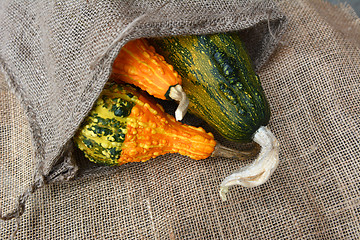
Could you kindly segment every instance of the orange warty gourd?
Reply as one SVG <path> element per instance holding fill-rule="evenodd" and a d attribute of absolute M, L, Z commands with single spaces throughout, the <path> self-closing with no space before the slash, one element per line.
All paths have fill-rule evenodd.
<path fill-rule="evenodd" d="M 163 56 L 157 54 L 153 46 L 149 45 L 146 39 L 137 39 L 128 42 L 123 46 L 113 64 L 112 69 L 112 79 L 118 82 L 123 82 L 135 85 L 145 91 L 157 98 L 165 100 L 168 99 L 172 99 L 180 102 L 177 110 L 175 114 L 177 120 L 181 120 L 185 114 L 188 106 L 188 100 L 181 86 L 182 82 L 181 78 L 171 65 L 166 62 Z"/>
<path fill-rule="evenodd" d="M 244 153 L 225 148 L 217 144 L 212 133 L 207 133 L 202 127 L 195 127 L 176 121 L 173 116 L 167 114 L 161 106 L 134 88 L 128 85 L 113 83 L 108 83 L 91 111 L 82 124 L 74 138 L 75 142 L 80 149 L 84 152 L 86 157 L 92 161 L 112 165 L 119 165 L 131 162 L 143 162 L 161 155 L 169 153 L 178 153 L 189 157 L 196 160 L 204 159 L 210 156 L 236 156 L 241 158 L 250 153 Z"/>

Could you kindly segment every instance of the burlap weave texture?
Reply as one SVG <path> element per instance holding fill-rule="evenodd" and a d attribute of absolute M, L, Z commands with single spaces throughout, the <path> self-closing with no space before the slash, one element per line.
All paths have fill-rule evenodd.
<path fill-rule="evenodd" d="M 15 92 L 24 108 L 29 124 L 35 156 L 33 175 L 24 182 L 33 182 L 26 188 L 21 187 L 24 193 L 19 196 L 12 192 L 4 193 L 6 199 L 19 197 L 18 207 L 3 210 L 5 220 L 23 213 L 24 204 L 30 193 L 49 182 L 60 181 L 74 177 L 78 167 L 72 155 L 73 148 L 71 138 L 101 91 L 110 74 L 111 64 L 123 44 L 130 39 L 142 37 L 160 36 L 172 34 L 191 34 L 210 33 L 218 31 L 247 30 L 245 41 L 250 42 L 252 46 L 250 53 L 253 57 L 255 66 L 259 67 L 268 57 L 276 45 L 277 39 L 271 37 L 269 31 L 273 34 L 279 34 L 283 31 L 284 16 L 277 9 L 272 1 L 243 1 L 235 0 L 226 2 L 212 0 L 210 1 L 121 1 L 117 3 L 113 1 L 59 1 L 55 2 L 33 1 L 29 4 L 25 1 L 2 1 L 1 16 L 3 22 L 0 26 L 1 38 L 1 66 L 11 91 Z M 13 163 L 20 167 L 22 163 L 19 159 Z M 3 146 L 8 146 L 4 141 Z"/>
<path fill-rule="evenodd" d="M 288 29 L 282 40 L 282 44 L 259 73 L 272 109 L 272 118 L 269 126 L 278 138 L 281 145 L 281 164 L 272 179 L 264 185 L 253 189 L 235 188 L 231 190 L 228 202 L 221 203 L 217 191 L 222 178 L 242 164 L 234 160 L 214 159 L 198 162 L 185 159 L 178 155 L 170 155 L 141 164 L 131 164 L 111 170 L 95 172 L 71 182 L 53 184 L 40 189 L 29 200 L 18 235 L 19 239 L 25 238 L 47 239 L 51 238 L 68 239 L 267 239 L 356 239 L 360 237 L 360 199 L 359 152 L 360 102 L 359 98 L 360 54 L 358 38 L 354 37 L 359 30 L 359 20 L 347 12 L 318 1 L 278 1 L 281 9 L 289 19 Z M 1 234 L 8 237 L 14 229 L 13 221 L 1 222 Z M 341 20 L 349 29 L 338 28 Z M 29 149 L 24 141 L 24 149 Z M 28 170 L 33 162 L 28 166 L 23 167 Z M 16 104 L 14 99 L 11 104 Z"/>

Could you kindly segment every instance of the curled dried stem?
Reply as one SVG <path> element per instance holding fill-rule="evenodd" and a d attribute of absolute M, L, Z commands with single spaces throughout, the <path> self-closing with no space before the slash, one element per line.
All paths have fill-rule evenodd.
<path fill-rule="evenodd" d="M 240 185 L 246 187 L 253 187 L 258 186 L 266 182 L 270 177 L 277 167 L 279 162 L 279 146 L 278 142 L 275 137 L 267 127 L 261 126 L 254 135 L 253 140 L 261 146 L 261 150 L 257 158 L 249 165 L 239 169 L 224 179 L 220 186 L 220 195 L 223 201 L 226 201 L 226 194 L 231 186 L 236 185 Z"/>

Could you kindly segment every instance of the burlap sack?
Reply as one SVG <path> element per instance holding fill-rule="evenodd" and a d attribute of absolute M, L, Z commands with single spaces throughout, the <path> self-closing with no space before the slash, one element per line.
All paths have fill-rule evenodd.
<path fill-rule="evenodd" d="M 177 155 L 170 155 L 140 164 L 130 164 L 111 169 L 85 172 L 74 181 L 53 183 L 36 191 L 28 201 L 17 236 L 21 239 L 97 239 L 277 239 L 281 238 L 320 239 L 354 239 L 359 238 L 359 150 L 359 51 L 359 19 L 349 13 L 349 8 L 339 9 L 319 1 L 279 1 L 280 7 L 290 21 L 281 46 L 259 73 L 272 109 L 271 128 L 281 144 L 281 164 L 272 179 L 264 185 L 252 189 L 232 188 L 226 202 L 221 202 L 218 192 L 218 186 L 222 179 L 242 164 L 234 160 L 210 159 L 203 161 L 192 161 Z M 50 59 L 34 60 L 30 52 L 13 54 L 17 57 L 27 53 L 29 58 L 12 60 L 20 67 L 26 66 L 39 83 L 34 86 L 34 93 L 50 90 L 64 98 L 62 103 L 53 95 L 37 96 L 38 105 L 30 105 L 22 98 L 21 106 L 5 84 L 0 84 L 1 118 L 1 202 L 4 216 L 13 211 L 18 196 L 37 187 L 33 182 L 34 169 L 43 171 L 35 179 L 40 184 L 73 175 L 77 167 L 71 160 L 71 151 L 61 152 L 68 141 L 64 141 L 55 147 L 50 144 L 62 134 L 71 136 L 78 115 L 67 115 L 65 110 L 79 114 L 88 111 L 87 107 L 77 108 L 73 102 L 88 100 L 98 94 L 109 73 L 109 67 L 118 50 L 129 37 L 150 36 L 157 34 L 197 33 L 201 31 L 240 30 L 245 22 L 250 22 L 246 32 L 255 37 L 253 42 L 250 37 L 247 43 L 269 43 L 251 52 L 257 67 L 261 65 L 276 44 L 277 34 L 281 34 L 283 15 L 273 7 L 271 12 L 254 4 L 251 13 L 263 16 L 248 19 L 238 12 L 215 1 L 208 5 L 195 1 L 200 4 L 167 17 L 159 14 L 170 5 L 166 5 L 149 19 L 141 18 L 124 33 L 120 30 L 143 12 L 138 11 L 122 26 L 115 27 L 121 22 L 113 6 L 100 6 L 90 13 L 85 10 L 81 19 L 92 22 L 96 27 L 86 30 L 74 13 L 62 2 L 57 5 L 34 5 L 25 7 L 48 13 L 32 18 L 29 11 L 18 11 L 39 24 L 30 27 L 23 18 L 15 18 L 30 30 L 27 34 L 44 38 L 39 48 L 35 48 L 37 41 L 28 42 L 29 47 L 34 45 L 33 53 L 51 55 Z M 33 79 L 24 72 L 12 72 L 7 60 L 13 55 L 6 54 L 2 45 L 1 64 L 12 91 L 21 96 L 26 93 L 21 87 Z M 35 110 L 47 108 L 58 108 L 58 115 L 36 116 L 35 122 L 53 120 L 48 129 L 38 127 L 32 119 Z M 16 227 L 13 220 L 1 223 L 1 236 L 10 236 Z M 89 87 L 82 91 L 78 89 L 79 99 L 72 91 L 84 82 L 88 84 L 97 78 L 98 88 Z M 143 19 L 154 22 L 151 28 L 136 36 L 131 29 L 141 29 Z M 34 148 L 29 144 L 31 137 L 44 136 L 51 137 Z M 78 51 L 95 62 L 93 70 L 76 55 Z M 72 46 L 71 32 L 86 32 L 75 37 L 81 44 Z M 50 40 L 64 25 L 67 31 L 58 35 L 56 44 Z M 68 65 L 61 57 L 65 49 L 72 64 Z M 28 39 L 18 28 L 13 28 L 19 39 Z M 14 42 L 7 34 L 1 34 L 2 42 Z M 54 81 L 41 81 L 44 70 Z M 168 22 L 175 16 L 182 20 L 169 27 Z M 67 21 L 55 23 L 62 13 Z M 49 107 L 41 99 L 53 100 Z M 101 72 L 91 78 L 92 70 Z M 24 81 L 15 85 L 19 75 Z M 72 82 L 66 87 L 60 80 Z M 107 23 L 99 24 L 102 18 L 108 19 Z M 253 29 L 262 29 L 259 36 Z M 162 26 L 155 21 L 166 21 Z M 76 70 L 80 73 L 73 75 L 69 73 Z M 60 125 L 60 119 L 69 119 Z M 64 68 L 53 69 L 58 64 Z M 50 23 L 57 25 L 49 29 Z M 116 38 L 123 33 L 123 39 Z M 27 199 L 20 197 L 20 203 Z M 153 11 L 158 8 L 148 6 Z M 273 18 L 277 24 L 271 25 Z"/>
<path fill-rule="evenodd" d="M 271 1 L 230 1 L 225 4 L 221 1 L 124 1 L 119 3 L 98 1 L 83 2 L 63 1 L 56 3 L 40 1 L 28 4 L 17 1 L 8 1 L 3 3 L 1 33 L 2 31 L 2 49 L 1 56 L 3 69 L 10 87 L 19 97 L 29 121 L 30 131 L 33 137 L 35 154 L 35 169 L 29 167 L 29 171 L 35 171 L 35 178 L 25 182 L 31 187 L 26 192 L 33 192 L 35 188 L 49 181 L 57 181 L 73 177 L 78 168 L 72 159 L 72 149 L 71 138 L 96 99 L 108 78 L 112 62 L 123 44 L 130 39 L 134 38 L 175 34 L 194 34 L 247 29 L 255 34 L 248 35 L 248 41 L 256 42 L 251 52 L 257 66 L 264 62 L 276 43 L 276 39 L 270 36 L 269 30 L 273 28 L 274 34 L 281 32 L 284 18 Z M 23 159 L 19 158 L 17 162 L 13 160 L 13 165 L 22 165 Z M 13 217 L 21 211 L 22 206 L 17 211 L 5 218 Z M 24 202 L 28 194 L 21 196 L 20 202 Z"/>

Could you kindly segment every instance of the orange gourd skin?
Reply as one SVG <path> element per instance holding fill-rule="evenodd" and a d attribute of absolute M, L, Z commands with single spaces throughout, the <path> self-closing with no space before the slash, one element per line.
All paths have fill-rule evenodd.
<path fill-rule="evenodd" d="M 154 47 L 148 44 L 147 39 L 137 39 L 129 42 L 123 46 L 113 64 L 112 71 L 112 77 L 115 81 L 128 83 L 136 86 L 147 92 L 155 97 L 163 100 L 168 99 L 169 89 L 171 87 L 182 83 L 181 78 L 175 70 L 174 72 L 173 66 L 167 63 L 162 56 L 156 53 Z"/>
<path fill-rule="evenodd" d="M 164 112 L 162 106 L 158 104 L 140 91 L 128 85 L 113 83 L 107 83 L 99 98 L 95 103 L 93 108 L 83 122 L 74 138 L 75 143 L 85 154 L 88 159 L 95 162 L 110 165 L 121 165 L 130 162 L 144 162 L 152 158 L 169 153 L 178 153 L 189 157 L 196 160 L 204 159 L 211 156 L 215 148 L 216 142 L 212 133 L 207 133 L 203 128 L 190 126 L 177 121 L 170 115 Z"/>
<path fill-rule="evenodd" d="M 119 160 L 119 164 L 130 162 L 137 162 L 144 161 L 168 153 L 179 153 L 188 156 L 193 159 L 197 160 L 204 159 L 210 156 L 214 150 L 216 143 L 211 133 L 206 133 L 204 129 L 183 124 L 175 120 L 174 117 L 164 112 L 163 108 L 158 104 L 156 104 L 140 94 L 137 103 L 132 109 L 128 122 L 127 129 L 127 133 L 123 144 L 121 156 Z"/>

